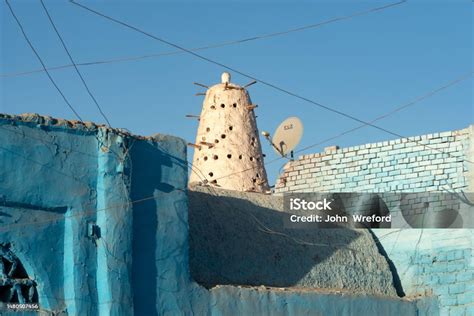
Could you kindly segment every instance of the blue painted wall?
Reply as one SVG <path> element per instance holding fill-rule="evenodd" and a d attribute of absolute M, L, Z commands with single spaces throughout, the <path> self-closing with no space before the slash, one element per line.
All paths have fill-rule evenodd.
<path fill-rule="evenodd" d="M 233 287 L 227 286 L 206 290 L 191 280 L 188 259 L 188 218 L 186 146 L 183 140 L 170 136 L 156 135 L 149 138 L 137 137 L 89 124 L 73 123 L 35 115 L 16 117 L 0 115 L 0 242 L 11 242 L 11 248 L 21 261 L 30 277 L 38 283 L 39 305 L 46 311 L 63 312 L 70 315 L 217 315 L 243 314 L 299 315 L 308 313 L 326 315 L 365 315 L 372 313 L 388 315 L 434 315 L 438 314 L 436 302 L 430 299 L 412 300 L 322 292 Z M 94 235 L 89 235 L 89 224 L 97 225 Z"/>
<path fill-rule="evenodd" d="M 279 192 L 421 192 L 474 192 L 474 124 L 465 129 L 412 137 L 334 150 L 302 156 L 297 160 L 287 165 L 277 184 Z M 432 295 L 437 297 L 442 315 L 474 315 L 474 258 L 472 249 L 474 245 L 474 229 L 375 229 L 374 232 L 396 271 L 406 295 Z M 410 227 L 401 215 L 399 201 L 386 201 L 397 227 Z M 472 209 L 461 209 L 457 220 L 464 224 L 456 227 L 473 227 Z"/>

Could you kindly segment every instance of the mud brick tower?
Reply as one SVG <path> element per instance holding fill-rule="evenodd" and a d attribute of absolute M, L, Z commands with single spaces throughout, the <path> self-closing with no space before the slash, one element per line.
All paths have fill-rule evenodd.
<path fill-rule="evenodd" d="M 264 167 L 262 150 L 254 110 L 257 106 L 252 103 L 248 93 L 245 88 L 230 82 L 230 73 L 223 72 L 221 79 L 221 83 L 214 85 L 207 90 L 199 120 L 196 142 L 191 145 L 195 148 L 193 162 L 194 170 L 191 174 L 189 184 L 206 182 L 210 185 L 226 189 L 244 191 L 266 192 L 269 188 L 266 172 Z"/>

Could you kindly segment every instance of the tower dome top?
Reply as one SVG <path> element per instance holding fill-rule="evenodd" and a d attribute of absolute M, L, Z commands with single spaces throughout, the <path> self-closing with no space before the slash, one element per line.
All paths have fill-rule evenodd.
<path fill-rule="evenodd" d="M 226 72 L 223 72 L 221 76 L 221 83 L 227 84 L 230 83 L 231 77 L 230 73 Z"/>

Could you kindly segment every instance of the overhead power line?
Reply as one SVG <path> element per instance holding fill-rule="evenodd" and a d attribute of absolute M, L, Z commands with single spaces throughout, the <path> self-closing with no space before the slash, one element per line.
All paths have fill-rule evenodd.
<path fill-rule="evenodd" d="M 77 2 L 70 0 L 71 3 L 88 11 L 106 19 L 130 29 L 170 46 L 181 50 L 200 59 L 223 68 L 247 78 L 254 80 L 283 93 L 304 101 L 318 107 L 363 124 L 400 138 L 408 138 L 398 133 L 393 132 L 385 128 L 378 126 L 354 116 L 320 103 L 274 84 L 263 80 L 217 61 L 213 60 L 167 40 L 152 34 L 137 27 L 97 11 Z M 431 148 L 428 146 L 415 141 L 417 143 L 427 148 L 441 152 L 451 156 L 450 154 L 436 148 Z"/>
<path fill-rule="evenodd" d="M 321 27 L 322 26 L 336 22 L 342 21 L 380 11 L 403 4 L 408 1 L 406 0 L 401 1 L 357 12 L 347 15 L 333 18 L 320 22 L 312 24 L 277 32 L 258 35 L 237 40 L 229 41 L 192 48 L 189 50 L 196 51 L 218 48 L 240 44 L 248 42 L 270 38 Z M 148 54 L 137 56 L 132 56 L 80 63 L 67 64 L 48 68 L 48 70 L 56 70 L 78 66 L 86 66 L 131 61 L 174 55 L 184 53 L 180 50 L 176 50 L 174 51 L 166 52 L 162 53 Z M 35 70 L 1 74 L 0 77 L 12 77 L 32 74 L 45 71 L 42 69 L 37 69 Z"/>
<path fill-rule="evenodd" d="M 110 127 L 111 125 L 109 119 L 108 119 L 95 97 L 92 93 L 84 78 L 78 68 L 66 45 L 51 16 L 43 1 L 44 0 L 40 0 L 42 6 L 55 32 L 58 37 L 72 64 L 81 81 L 87 92 L 95 104 L 100 113 L 105 120 Z"/>
<path fill-rule="evenodd" d="M 405 109 L 434 95 L 442 91 L 460 83 L 472 77 L 474 73 L 472 71 L 455 79 L 442 86 L 435 89 L 423 95 L 417 97 L 411 101 L 407 103 L 397 107 L 390 111 L 370 121 L 370 123 L 374 123 L 378 121 L 386 118 Z M 367 126 L 367 124 L 362 124 L 358 126 L 347 130 L 341 133 L 316 143 L 307 146 L 294 152 L 297 153 L 302 152 L 315 147 L 322 144 L 340 137 L 360 129 Z"/>
<path fill-rule="evenodd" d="M 474 72 L 470 72 L 459 77 L 449 82 L 422 95 L 415 97 L 413 100 L 403 104 L 396 107 L 384 114 L 370 121 L 375 122 L 384 119 L 420 102 L 421 102 L 428 98 L 462 82 L 472 77 L 473 73 Z M 300 149 L 294 152 L 299 153 L 323 144 L 367 126 L 367 123 L 344 131 L 340 133 L 315 143 L 311 144 Z M 257 168 L 253 167 L 244 170 L 231 173 L 215 179 L 217 180 L 248 171 Z M 266 166 L 275 162 L 283 159 L 283 157 L 278 157 L 263 164 Z M 472 163 L 474 163 L 470 161 L 461 159 L 461 161 Z M 414 140 L 410 140 L 414 142 Z"/>
<path fill-rule="evenodd" d="M 450 82 L 427 93 L 412 99 L 414 100 L 397 107 L 383 115 L 380 116 L 373 120 L 374 121 L 384 119 L 398 112 L 416 104 L 434 95 L 459 83 L 471 77 L 470 75 L 464 75 Z M 304 151 L 313 147 L 349 133 L 366 125 L 351 129 L 312 145 L 303 148 L 297 151 L 298 152 Z M 19 131 L 14 131 L 1 126 L 0 127 L 5 130 L 11 132 L 40 141 L 49 143 L 56 146 L 61 146 L 54 142 L 34 137 Z M 82 182 L 82 180 L 78 179 L 71 175 L 67 174 L 43 164 L 35 161 L 32 162 L 59 173 L 76 181 Z M 201 179 L 206 180 L 208 183 L 206 176 L 196 167 L 189 163 L 187 163 L 188 167 Z M 104 211 L 111 208 L 120 206 L 118 205 L 106 208 L 95 210 L 91 210 L 84 212 L 80 212 L 73 216 L 85 216 L 88 214 L 95 214 L 95 212 Z M 245 172 L 254 169 L 254 167 L 231 173 L 218 178 L 217 179 L 225 178 L 236 174 Z M 156 198 L 153 195 L 139 200 L 130 201 L 129 204 L 139 203 L 145 201 Z M 7 229 L 18 227 L 23 227 L 28 225 L 31 223 L 23 223 L 21 224 L 9 224 Z M 283 159 L 283 157 L 278 157 L 263 164 L 266 166 L 275 162 Z M 68 149 L 83 155 L 94 156 L 87 153 L 72 149 Z M 25 156 L 23 156 L 17 153 L 12 154 L 18 155 L 22 158 L 31 161 L 31 159 Z M 13 153 L 8 149 L 0 146 L 0 150 L 4 150 L 8 152 Z M 44 223 L 57 220 L 56 218 L 45 220 Z M 198 169 L 199 173 L 194 168 Z"/>
<path fill-rule="evenodd" d="M 428 97 L 443 90 L 472 76 L 472 72 L 469 73 L 469 74 L 455 80 L 451 82 L 446 85 L 436 89 L 433 91 L 417 98 L 413 101 L 407 104 L 401 106 L 382 116 L 372 121 L 371 122 L 379 120 L 395 113 Z M 278 158 L 276 159 L 271 161 L 266 164 L 269 164 L 282 158 Z M 310 148 L 306 147 L 302 149 L 298 151 L 298 152 L 309 149 Z M 365 125 L 355 128 L 357 129 L 364 126 L 371 125 L 369 124 L 363 124 Z M 348 133 L 348 131 L 345 132 L 338 135 L 343 135 Z M 427 148 L 429 146 L 423 145 Z M 244 172 L 247 170 L 244 170 L 240 172 Z M 331 139 L 332 139 L 336 137 L 332 137 Z M 356 129 L 351 129 L 354 130 Z M 229 176 L 231 175 L 226 175 Z"/>
<path fill-rule="evenodd" d="M 33 52 L 41 64 L 47 76 L 53 85 L 62 97 L 66 104 L 81 122 L 83 121 L 81 117 L 68 100 L 65 96 L 64 94 L 54 80 L 47 69 L 45 64 L 37 51 L 28 37 L 20 21 L 16 15 L 13 9 L 8 0 L 5 0 L 6 3 L 12 15 L 21 31 L 23 35 L 23 36 Z"/>

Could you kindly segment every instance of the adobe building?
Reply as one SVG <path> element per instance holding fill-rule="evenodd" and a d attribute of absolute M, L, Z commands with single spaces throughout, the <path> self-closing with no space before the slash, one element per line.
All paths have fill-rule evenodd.
<path fill-rule="evenodd" d="M 256 107 L 251 101 L 249 94 L 245 88 L 230 82 L 230 74 L 223 73 L 220 83 L 209 88 L 206 93 L 199 119 L 199 123 L 194 150 L 193 167 L 198 172 L 193 172 L 190 176 L 189 183 L 206 183 L 219 188 L 241 191 L 265 192 L 269 190 L 269 186 L 263 160 L 261 145 L 254 111 Z"/>
<path fill-rule="evenodd" d="M 387 206 L 392 217 L 392 225 L 407 229 L 374 229 L 373 233 L 379 245 L 385 250 L 399 281 L 400 287 L 407 297 L 430 294 L 438 298 L 440 315 L 474 315 L 474 247 L 473 222 L 474 218 L 472 210 L 474 199 L 474 124 L 463 129 L 430 134 L 342 148 L 336 146 L 328 147 L 322 152 L 303 155 L 286 165 L 276 184 L 276 194 L 323 192 L 377 193 Z M 404 204 L 396 195 L 402 196 L 408 193 L 423 197 L 438 198 L 447 194 L 458 197 L 459 201 L 466 200 L 454 222 L 447 228 L 430 229 L 422 228 L 410 228 L 409 216 L 403 210 Z M 438 201 L 430 201 L 429 206 L 433 208 L 444 206 Z"/>
<path fill-rule="evenodd" d="M 0 256 L 4 267 L 0 279 L 0 315 L 18 315 L 18 311 L 8 309 L 7 304 L 21 302 L 39 304 L 39 310 L 22 311 L 21 315 L 263 315 L 358 315 L 376 312 L 381 315 L 438 315 L 438 301 L 428 295 L 399 298 L 388 261 L 377 249 L 376 242 L 368 231 L 345 230 L 335 235 L 325 231 L 288 230 L 282 227 L 282 213 L 274 196 L 202 187 L 197 191 L 188 190 L 188 167 L 186 163 L 186 143 L 180 138 L 158 134 L 147 137 L 132 135 L 109 127 L 30 114 L 17 116 L 0 114 Z M 240 105 L 250 103 L 247 94 L 237 90 L 229 93 L 240 94 Z"/>

